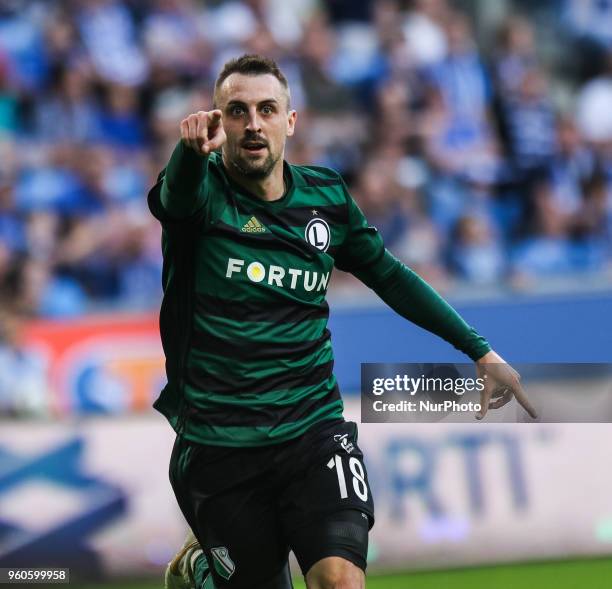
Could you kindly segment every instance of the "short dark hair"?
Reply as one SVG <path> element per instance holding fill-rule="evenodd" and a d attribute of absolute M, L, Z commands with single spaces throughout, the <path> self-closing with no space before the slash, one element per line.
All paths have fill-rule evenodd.
<path fill-rule="evenodd" d="M 227 78 L 232 74 L 237 73 L 249 76 L 253 76 L 269 74 L 274 76 L 281 84 L 287 92 L 287 106 L 289 109 L 290 99 L 289 85 L 287 79 L 273 59 L 263 56 L 255 54 L 243 54 L 242 56 L 232 59 L 225 63 L 215 82 L 214 89 L 214 101 L 216 105 L 216 96 L 220 87 Z"/>

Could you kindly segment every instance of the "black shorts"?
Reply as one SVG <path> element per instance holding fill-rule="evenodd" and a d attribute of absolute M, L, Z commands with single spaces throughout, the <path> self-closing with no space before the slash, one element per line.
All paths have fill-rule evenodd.
<path fill-rule="evenodd" d="M 236 448 L 201 445 L 177 436 L 170 464 L 170 480 L 181 510 L 204 550 L 213 574 L 216 587 L 249 588 L 264 585 L 285 571 L 289 550 L 293 550 L 304 575 L 320 559 L 331 556 L 341 556 L 365 570 L 369 530 L 374 522 L 374 507 L 362 453 L 357 444 L 357 426 L 354 422 L 335 421 L 317 424 L 297 439 L 271 446 L 252 448 Z"/>

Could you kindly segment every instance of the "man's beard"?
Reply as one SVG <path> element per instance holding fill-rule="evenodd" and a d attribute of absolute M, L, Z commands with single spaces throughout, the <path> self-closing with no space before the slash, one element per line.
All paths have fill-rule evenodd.
<path fill-rule="evenodd" d="M 257 179 L 257 180 L 266 178 L 270 175 L 276 164 L 279 160 L 280 156 L 275 157 L 270 151 L 264 162 L 252 161 L 239 156 L 230 163 L 245 177 L 251 179 Z"/>

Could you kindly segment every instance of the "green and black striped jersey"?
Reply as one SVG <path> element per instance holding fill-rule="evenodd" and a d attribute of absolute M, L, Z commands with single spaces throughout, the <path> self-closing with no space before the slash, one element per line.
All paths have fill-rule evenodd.
<path fill-rule="evenodd" d="M 275 443 L 296 437 L 318 421 L 341 418 L 343 407 L 333 370 L 333 356 L 328 321 L 327 289 L 334 264 L 346 270 L 373 262 L 383 254 L 384 246 L 376 230 L 368 225 L 336 172 L 322 168 L 285 165 L 286 192 L 282 199 L 267 203 L 231 183 L 224 172 L 220 156 L 214 154 L 200 164 L 208 167 L 201 188 L 200 206 L 187 218 L 175 222 L 164 208 L 160 198 L 163 173 L 148 198 L 151 211 L 163 224 L 164 292 L 160 323 L 169 383 L 155 405 L 177 427 L 181 410 L 185 410 L 185 436 L 201 443 L 234 446 L 254 446 Z"/>
<path fill-rule="evenodd" d="M 343 406 L 333 368 L 326 293 L 334 266 L 355 274 L 401 315 L 439 335 L 475 359 L 490 349 L 486 341 L 470 328 L 433 289 L 386 251 L 379 233 L 368 224 L 337 172 L 324 168 L 283 164 L 287 190 L 282 198 L 268 203 L 230 182 L 218 153 L 202 159 L 180 143 L 172 156 L 189 160 L 199 174 L 194 194 L 182 194 L 176 186 L 172 189 L 170 203 L 164 201 L 164 190 L 170 185 L 170 172 L 164 185 L 164 170 L 148 196 L 149 208 L 162 225 L 163 277 L 164 296 L 160 316 L 160 325 L 168 382 L 154 406 L 193 442 L 225 446 L 260 446 L 282 442 L 299 436 L 317 422 L 342 418 Z"/>

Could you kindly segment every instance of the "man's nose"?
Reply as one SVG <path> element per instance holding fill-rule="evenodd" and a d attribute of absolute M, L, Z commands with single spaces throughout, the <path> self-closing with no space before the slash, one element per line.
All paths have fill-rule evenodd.
<path fill-rule="evenodd" d="M 261 128 L 259 119 L 258 114 L 256 109 L 252 109 L 249 113 L 248 123 L 246 129 L 252 132 L 257 133 L 261 132 Z"/>

